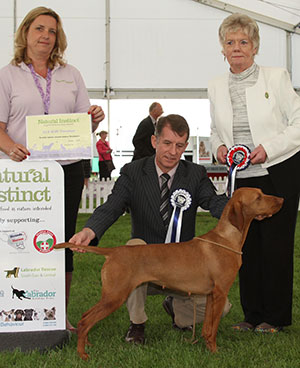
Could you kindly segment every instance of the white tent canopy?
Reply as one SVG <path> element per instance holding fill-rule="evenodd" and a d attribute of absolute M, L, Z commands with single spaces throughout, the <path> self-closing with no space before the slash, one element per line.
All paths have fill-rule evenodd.
<path fill-rule="evenodd" d="M 261 46 L 257 61 L 261 65 L 279 66 L 286 67 L 291 73 L 293 84 L 296 88 L 300 88 L 300 5 L 299 0 L 232 0 L 225 2 L 213 0 L 80 0 L 65 1 L 57 0 L 40 1 L 31 0 L 13 0 L 0 2 L 1 23 L 0 21 L 1 38 L 0 67 L 6 65 L 12 57 L 13 49 L 13 32 L 29 9 L 42 5 L 50 7 L 60 14 L 68 38 L 67 61 L 77 67 L 82 73 L 91 97 L 115 99 L 120 98 L 191 98 L 206 97 L 206 88 L 209 79 L 224 72 L 228 67 L 223 60 L 217 34 L 218 28 L 223 19 L 232 12 L 241 11 L 250 14 L 258 20 L 261 36 Z"/>
<path fill-rule="evenodd" d="M 209 104 L 207 100 L 207 84 L 211 78 L 226 71 L 229 66 L 224 62 L 218 39 L 218 28 L 225 17 L 234 12 L 247 13 L 258 21 L 261 37 L 261 47 L 256 60 L 258 64 L 263 65 L 286 67 L 290 73 L 294 87 L 300 90 L 300 0 L 230 0 L 226 2 L 215 0 L 37 0 L 0 0 L 0 30 L 1 34 L 0 53 L 0 67 L 4 66 L 12 59 L 14 31 L 29 10 L 38 6 L 45 6 L 53 9 L 61 16 L 68 41 L 66 60 L 79 69 L 85 81 L 91 99 L 101 99 L 100 103 L 104 109 L 106 116 L 99 129 L 109 130 L 109 137 L 117 169 L 130 160 L 133 148 L 131 141 L 139 122 L 147 115 L 148 107 L 154 100 L 162 103 L 165 114 L 176 113 L 183 115 L 187 119 L 193 136 L 208 136 L 210 132 Z"/>

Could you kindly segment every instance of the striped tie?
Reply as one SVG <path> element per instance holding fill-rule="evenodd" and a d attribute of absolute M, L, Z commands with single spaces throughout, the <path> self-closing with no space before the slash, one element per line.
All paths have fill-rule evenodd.
<path fill-rule="evenodd" d="M 168 181 L 170 178 L 171 177 L 167 174 L 165 173 L 160 176 L 162 180 L 161 193 L 160 212 L 166 229 L 168 225 L 168 216 L 169 198 L 169 194 Z"/>

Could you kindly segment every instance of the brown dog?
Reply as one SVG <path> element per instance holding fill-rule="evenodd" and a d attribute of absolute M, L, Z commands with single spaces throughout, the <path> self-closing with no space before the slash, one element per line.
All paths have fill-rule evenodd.
<path fill-rule="evenodd" d="M 239 269 L 242 263 L 241 250 L 251 222 L 255 218 L 260 219 L 271 216 L 280 210 L 283 202 L 282 198 L 264 195 L 260 189 L 248 188 L 241 188 L 236 190 L 226 206 L 220 220 L 215 228 L 204 235 L 182 243 L 123 246 L 112 248 L 103 248 L 87 246 L 80 246 L 67 243 L 57 244 L 55 248 L 76 248 L 103 255 L 107 258 L 101 272 L 102 284 L 102 297 L 100 301 L 83 315 L 78 324 L 78 340 L 77 351 L 82 359 L 87 359 L 88 355 L 85 351 L 85 347 L 89 330 L 99 321 L 105 318 L 120 307 L 127 299 L 129 295 L 136 287 L 142 283 L 150 281 L 167 288 L 195 295 L 207 295 L 207 302 L 205 316 L 202 331 L 202 335 L 205 340 L 207 348 L 212 352 L 216 351 L 216 336 L 219 323 L 224 307 L 227 295 Z"/>

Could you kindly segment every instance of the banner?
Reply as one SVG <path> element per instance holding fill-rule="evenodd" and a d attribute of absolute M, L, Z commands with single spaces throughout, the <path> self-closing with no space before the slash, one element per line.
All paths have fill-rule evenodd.
<path fill-rule="evenodd" d="M 13 332 L 51 330 L 65 330 L 65 274 L 64 251 L 53 250 L 54 244 L 64 241 L 64 179 L 62 167 L 56 161 L 23 161 L 22 163 L 1 159 L 0 164 L 0 313 L 0 332 Z"/>

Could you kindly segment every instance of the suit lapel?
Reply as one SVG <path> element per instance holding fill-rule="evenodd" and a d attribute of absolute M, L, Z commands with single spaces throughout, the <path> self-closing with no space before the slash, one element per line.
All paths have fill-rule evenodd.
<path fill-rule="evenodd" d="M 171 195 L 176 189 L 184 189 L 187 185 L 187 174 L 186 169 L 182 161 L 180 159 L 178 167 L 175 174 L 171 187 L 170 191 Z"/>

